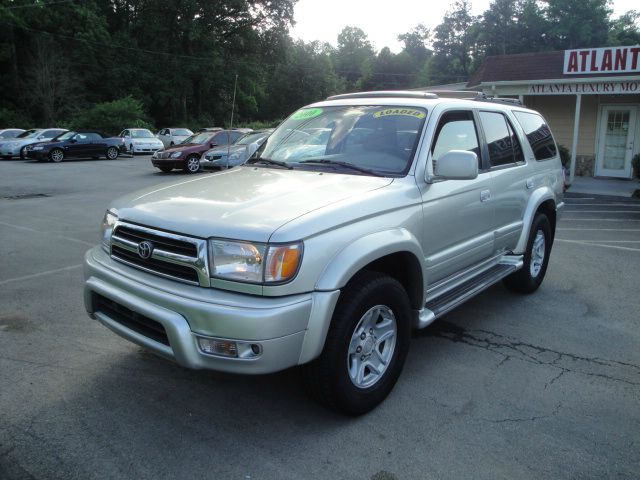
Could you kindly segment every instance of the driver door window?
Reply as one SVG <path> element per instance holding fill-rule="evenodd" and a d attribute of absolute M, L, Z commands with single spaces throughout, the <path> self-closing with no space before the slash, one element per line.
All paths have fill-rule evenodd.
<path fill-rule="evenodd" d="M 479 170 L 482 166 L 478 138 L 472 112 L 470 111 L 452 111 L 444 113 L 436 130 L 436 137 L 431 150 L 434 169 L 438 159 L 443 155 L 452 150 L 464 150 L 473 152 L 477 155 L 479 163 Z"/>

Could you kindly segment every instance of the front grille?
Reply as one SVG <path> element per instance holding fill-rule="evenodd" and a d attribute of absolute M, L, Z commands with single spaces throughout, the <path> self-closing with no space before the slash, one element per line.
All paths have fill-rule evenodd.
<path fill-rule="evenodd" d="M 125 223 L 119 223 L 115 228 L 111 240 L 111 255 L 114 259 L 156 274 L 203 286 L 208 286 L 208 274 L 206 270 L 206 263 L 201 257 L 206 256 L 206 241 L 199 239 L 173 234 Z M 138 253 L 139 244 L 144 241 L 150 242 L 153 246 L 153 252 L 150 258 L 142 258 Z"/>
<path fill-rule="evenodd" d="M 137 243 L 147 240 L 152 242 L 155 247 L 169 252 L 196 258 L 198 257 L 197 248 L 195 244 L 167 237 L 122 226 L 117 226 L 113 235 Z"/>
<path fill-rule="evenodd" d="M 112 245 L 112 255 L 127 262 L 152 271 L 158 273 L 178 278 L 197 283 L 198 279 L 197 273 L 193 268 L 181 265 L 163 261 L 152 258 L 147 259 L 143 259 L 137 254 L 120 247 Z"/>
<path fill-rule="evenodd" d="M 93 295 L 94 312 L 100 312 L 106 315 L 111 319 L 128 328 L 155 341 L 163 344 L 169 346 L 169 340 L 163 325 L 156 321 L 150 318 L 133 311 L 122 305 L 94 292 Z"/>

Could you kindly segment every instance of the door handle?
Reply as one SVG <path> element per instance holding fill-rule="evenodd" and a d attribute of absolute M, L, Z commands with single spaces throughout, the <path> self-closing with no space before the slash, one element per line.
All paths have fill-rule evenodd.
<path fill-rule="evenodd" d="M 481 202 L 485 202 L 489 200 L 491 198 L 491 194 L 490 190 L 482 190 L 480 193 L 480 198 Z"/>

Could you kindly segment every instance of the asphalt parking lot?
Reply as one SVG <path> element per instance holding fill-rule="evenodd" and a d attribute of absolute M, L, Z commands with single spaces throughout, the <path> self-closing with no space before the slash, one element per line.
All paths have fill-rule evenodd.
<path fill-rule="evenodd" d="M 124 193 L 182 175 L 179 171 L 165 176 L 151 167 L 148 155 L 109 161 L 70 161 L 57 164 L 0 160 L 0 479 L 169 479 L 180 478 L 271 479 L 565 479 L 640 478 L 640 200 L 568 194 L 566 211 L 559 224 L 549 269 L 541 290 L 530 296 L 513 295 L 499 284 L 415 335 L 404 371 L 392 395 L 378 409 L 360 418 L 346 418 L 327 411 L 306 398 L 296 370 L 256 378 L 185 370 L 118 337 L 87 316 L 82 301 L 82 255 L 98 241 L 99 222 L 110 200 Z"/>

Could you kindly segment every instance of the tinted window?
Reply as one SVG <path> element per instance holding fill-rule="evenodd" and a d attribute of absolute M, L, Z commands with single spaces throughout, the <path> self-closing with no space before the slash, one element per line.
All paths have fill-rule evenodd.
<path fill-rule="evenodd" d="M 229 143 L 233 143 L 241 137 L 244 135 L 240 132 L 229 132 Z"/>
<path fill-rule="evenodd" d="M 536 160 L 542 160 L 551 158 L 556 156 L 557 152 L 556 146 L 550 130 L 548 126 L 540 115 L 534 113 L 514 111 L 514 115 L 522 127 L 526 135 L 530 145 L 534 153 Z"/>
<path fill-rule="evenodd" d="M 212 143 L 216 143 L 218 145 L 228 145 L 229 143 L 229 136 L 227 132 L 220 132 L 213 137 L 211 141 Z"/>
<path fill-rule="evenodd" d="M 432 158 L 435 166 L 435 162 L 443 155 L 452 150 L 461 150 L 472 151 L 477 155 L 480 163 L 479 145 L 472 112 L 468 111 L 455 111 L 445 113 L 441 118 L 436 131 L 436 138 L 432 146 Z"/>
<path fill-rule="evenodd" d="M 489 152 L 490 166 L 496 166 L 510 164 L 523 161 L 522 151 L 519 143 L 512 129 L 503 114 L 496 112 L 480 112 L 480 117 L 487 143 Z"/>
<path fill-rule="evenodd" d="M 49 130 L 47 131 L 46 131 L 41 134 L 43 138 L 47 139 L 51 139 L 60 134 L 61 132 L 61 130 Z"/>

